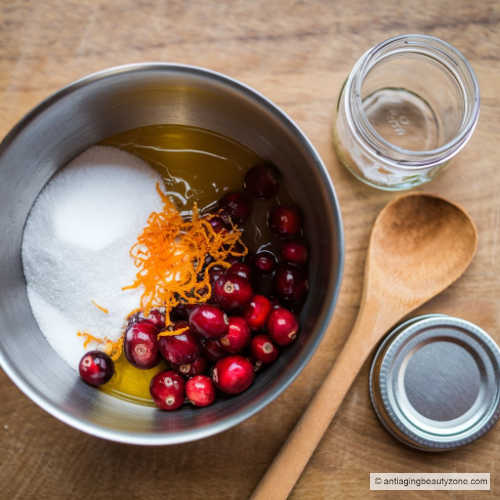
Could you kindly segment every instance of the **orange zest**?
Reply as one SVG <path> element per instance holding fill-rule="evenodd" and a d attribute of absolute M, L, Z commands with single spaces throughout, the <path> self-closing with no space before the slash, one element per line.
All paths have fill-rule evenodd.
<path fill-rule="evenodd" d="M 102 311 L 103 313 L 108 314 L 109 314 L 109 310 L 106 308 L 98 304 L 92 299 L 91 301 L 94 306 L 98 309 Z"/>
<path fill-rule="evenodd" d="M 91 342 L 95 342 L 98 344 L 104 344 L 103 351 L 110 356 L 113 361 L 115 361 L 121 356 L 123 345 L 123 335 L 116 341 L 111 340 L 106 337 L 102 338 L 97 337 L 87 332 L 78 331 L 77 336 L 85 338 L 83 346 L 86 349 Z"/>
<path fill-rule="evenodd" d="M 145 227 L 130 250 L 130 254 L 138 270 L 133 284 L 123 287 L 124 290 L 142 287 L 140 306 L 146 317 L 154 307 L 164 307 L 166 315 L 166 327 L 171 326 L 170 311 L 180 303 L 195 304 L 206 302 L 211 294 L 209 271 L 215 265 L 228 267 L 227 259 L 231 256 L 237 257 L 246 255 L 248 250 L 241 240 L 241 231 L 234 225 L 231 230 L 215 232 L 209 221 L 214 215 L 201 217 L 196 203 L 193 207 L 191 220 L 184 220 L 168 197 L 157 184 L 156 188 L 163 202 L 163 211 L 151 213 Z M 206 265 L 206 257 L 211 259 L 210 265 Z M 177 334 L 169 332 L 163 335 Z"/>
<path fill-rule="evenodd" d="M 146 226 L 129 252 L 138 270 L 133 283 L 121 289 L 125 290 L 142 288 L 140 307 L 129 314 L 128 319 L 139 310 L 147 317 L 153 308 L 165 308 L 165 329 L 159 333 L 157 337 L 178 335 L 189 329 L 189 327 L 173 329 L 170 314 L 171 310 L 181 303 L 188 304 L 197 304 L 206 302 L 212 294 L 209 271 L 213 266 L 229 267 L 228 258 L 244 256 L 249 252 L 241 240 L 241 230 L 232 224 L 230 230 L 215 231 L 209 221 L 216 215 L 201 216 L 196 204 L 193 205 L 191 220 L 184 220 L 173 204 L 157 183 L 156 188 L 164 205 L 160 212 L 153 212 L 149 215 Z M 117 341 L 112 341 L 105 337 L 101 339 L 87 332 L 78 332 L 77 335 L 85 337 L 84 349 L 92 342 L 104 345 L 102 349 L 115 361 L 120 357 L 123 349 L 123 336 Z M 107 314 L 109 310 L 92 301 L 96 307 Z M 208 257 L 210 264 L 206 264 Z"/>

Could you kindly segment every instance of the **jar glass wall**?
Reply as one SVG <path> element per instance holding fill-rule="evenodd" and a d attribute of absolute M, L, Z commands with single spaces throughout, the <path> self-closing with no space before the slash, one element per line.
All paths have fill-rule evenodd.
<path fill-rule="evenodd" d="M 379 189 L 392 190 L 408 189 L 429 181 L 462 149 L 472 134 L 479 116 L 479 87 L 474 73 L 468 62 L 459 51 L 447 43 L 434 37 L 423 35 L 402 35 L 390 39 L 370 49 L 359 59 L 341 90 L 337 106 L 337 114 L 334 126 L 334 145 L 341 163 L 360 180 Z"/>

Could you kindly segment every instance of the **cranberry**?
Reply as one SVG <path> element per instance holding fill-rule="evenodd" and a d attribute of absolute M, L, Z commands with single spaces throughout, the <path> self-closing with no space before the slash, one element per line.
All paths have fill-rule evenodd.
<path fill-rule="evenodd" d="M 272 311 L 267 324 L 269 334 L 274 341 L 279 345 L 284 346 L 290 344 L 296 337 L 299 327 L 298 321 L 295 315 L 285 308 L 279 308 Z"/>
<path fill-rule="evenodd" d="M 227 355 L 227 351 L 225 351 L 221 344 L 219 340 L 213 339 L 209 339 L 203 344 L 202 348 L 204 356 L 210 361 L 214 363 L 215 362 Z"/>
<path fill-rule="evenodd" d="M 249 281 L 238 276 L 233 275 L 229 276 L 226 274 L 217 280 L 214 285 L 214 289 L 215 297 L 224 310 L 231 310 L 244 307 L 251 299 L 253 295 L 253 291 Z"/>
<path fill-rule="evenodd" d="M 185 386 L 184 379 L 179 374 L 170 370 L 161 372 L 154 376 L 150 384 L 150 393 L 157 407 L 164 410 L 174 410 L 180 407 L 184 402 L 185 398 L 184 391 Z"/>
<path fill-rule="evenodd" d="M 254 372 L 252 363 L 247 359 L 239 355 L 231 355 L 219 360 L 216 364 L 212 374 L 213 381 L 218 389 L 227 394 L 239 394 L 248 388 L 252 383 L 254 379 Z"/>
<path fill-rule="evenodd" d="M 260 361 L 265 364 L 273 362 L 278 356 L 279 352 L 277 347 L 273 343 L 271 339 L 268 335 L 260 334 L 252 338 L 251 345 L 251 351 L 253 356 L 256 360 Z"/>
<path fill-rule="evenodd" d="M 204 407 L 212 404 L 215 399 L 215 389 L 212 381 L 210 377 L 203 375 L 197 375 L 188 380 L 185 387 L 187 399 L 195 406 Z"/>
<path fill-rule="evenodd" d="M 301 229 L 301 217 L 297 207 L 290 207 L 278 206 L 273 208 L 269 216 L 269 225 L 271 230 L 278 235 L 286 237 L 292 237 L 298 234 Z"/>
<path fill-rule="evenodd" d="M 189 324 L 193 329 L 206 338 L 218 338 L 225 334 L 228 328 L 228 320 L 227 316 L 219 307 L 205 304 L 197 307 L 189 314 Z"/>
<path fill-rule="evenodd" d="M 233 192 L 225 194 L 219 201 L 219 206 L 222 210 L 221 216 L 225 223 L 229 223 L 231 221 L 236 224 L 243 224 L 251 213 L 251 202 L 245 194 L 241 192 Z"/>
<path fill-rule="evenodd" d="M 227 272 L 227 276 L 238 276 L 250 282 L 251 280 L 251 269 L 248 265 L 239 262 L 233 263 Z"/>
<path fill-rule="evenodd" d="M 152 309 L 146 317 L 143 312 L 139 311 L 129 317 L 128 322 L 129 324 L 144 320 L 148 320 L 156 326 L 158 330 L 165 328 L 165 313 L 158 309 Z"/>
<path fill-rule="evenodd" d="M 285 301 L 298 304 L 303 302 L 308 290 L 308 282 L 305 275 L 302 270 L 288 266 L 281 266 L 277 271 L 274 282 L 276 292 L 277 292 L 281 299 Z"/>
<path fill-rule="evenodd" d="M 220 343 L 225 350 L 230 353 L 235 354 L 243 350 L 244 347 L 249 343 L 251 336 L 249 327 L 245 319 L 241 317 L 234 316 L 229 318 L 229 325 L 228 332 L 220 339 Z"/>
<path fill-rule="evenodd" d="M 249 170 L 245 176 L 244 187 L 249 194 L 257 198 L 263 198 L 267 199 L 276 195 L 279 188 L 279 174 L 276 168 L 271 163 L 266 163 L 257 165 Z"/>
<path fill-rule="evenodd" d="M 204 357 L 200 357 L 190 363 L 184 364 L 175 367 L 177 371 L 183 375 L 188 376 L 200 375 L 206 372 L 208 365 L 207 361 Z"/>
<path fill-rule="evenodd" d="M 281 249 L 281 255 L 284 261 L 294 264 L 299 265 L 303 265 L 307 262 L 308 258 L 308 250 L 305 244 L 299 241 L 290 241 L 284 243 Z"/>
<path fill-rule="evenodd" d="M 253 260 L 253 264 L 256 269 L 262 273 L 266 274 L 271 272 L 275 269 L 277 262 L 277 258 L 272 252 L 267 250 L 259 251 L 255 256 Z"/>
<path fill-rule="evenodd" d="M 226 272 L 225 268 L 219 265 L 214 265 L 216 266 L 211 267 L 209 271 L 210 283 L 212 284 L 218 279 Z"/>
<path fill-rule="evenodd" d="M 283 307 L 282 306 L 277 298 L 274 297 L 270 297 L 269 299 L 271 303 L 271 306 L 273 310 L 279 308 Z"/>
<path fill-rule="evenodd" d="M 143 369 L 149 369 L 157 365 L 160 360 L 157 338 L 158 329 L 155 324 L 148 320 L 141 320 L 128 325 L 124 337 L 124 352 L 129 362 L 138 368 Z"/>
<path fill-rule="evenodd" d="M 86 353 L 81 359 L 79 363 L 79 373 L 81 378 L 88 384 L 94 386 L 99 386 L 109 381 L 114 373 L 114 363 L 108 355 L 102 351 L 94 350 Z"/>
<path fill-rule="evenodd" d="M 255 295 L 250 302 L 246 307 L 244 311 L 244 316 L 249 326 L 253 330 L 259 330 L 264 327 L 272 308 L 271 303 L 265 296 L 261 295 Z"/>
<path fill-rule="evenodd" d="M 195 335 L 192 331 L 188 330 L 177 335 L 165 336 L 161 336 L 158 342 L 158 347 L 162 356 L 169 362 L 175 365 L 180 365 L 190 363 L 197 359 L 200 355 L 200 347 Z M 173 328 L 178 329 L 188 326 L 187 322 L 181 321 L 175 324 Z"/>
<path fill-rule="evenodd" d="M 215 233 L 218 233 L 222 231 L 227 229 L 227 227 L 222 218 L 223 217 L 216 216 L 212 216 L 208 221 Z"/>

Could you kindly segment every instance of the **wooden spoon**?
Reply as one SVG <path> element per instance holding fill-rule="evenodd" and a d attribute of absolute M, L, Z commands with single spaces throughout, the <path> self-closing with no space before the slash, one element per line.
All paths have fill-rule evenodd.
<path fill-rule="evenodd" d="M 437 196 L 414 192 L 397 198 L 388 204 L 378 215 L 371 234 L 365 268 L 364 288 L 358 316 L 352 331 L 333 367 L 251 497 L 254 500 L 267 500 L 284 499 L 288 496 L 322 437 L 365 361 L 387 331 L 405 316 L 442 291 L 461 276 L 471 261 L 477 249 L 477 232 L 474 224 L 466 212 L 457 205 Z"/>

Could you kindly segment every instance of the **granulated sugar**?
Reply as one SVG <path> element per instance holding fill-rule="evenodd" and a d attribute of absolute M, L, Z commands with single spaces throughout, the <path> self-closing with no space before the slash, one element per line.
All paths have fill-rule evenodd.
<path fill-rule="evenodd" d="M 161 210 L 163 204 L 154 187 L 162 179 L 151 167 L 136 157 L 113 147 L 93 146 L 71 162 L 47 184 L 33 206 L 25 228 L 22 255 L 29 300 L 36 320 L 51 345 L 75 370 L 84 352 L 83 339 L 75 334 L 79 331 L 85 331 L 97 336 L 116 340 L 121 336 L 125 316 L 139 306 L 141 289 L 122 291 L 122 287 L 132 283 L 137 271 L 128 253 L 145 224 L 150 212 Z M 91 301 L 109 310 L 109 315 L 97 308 Z"/>

